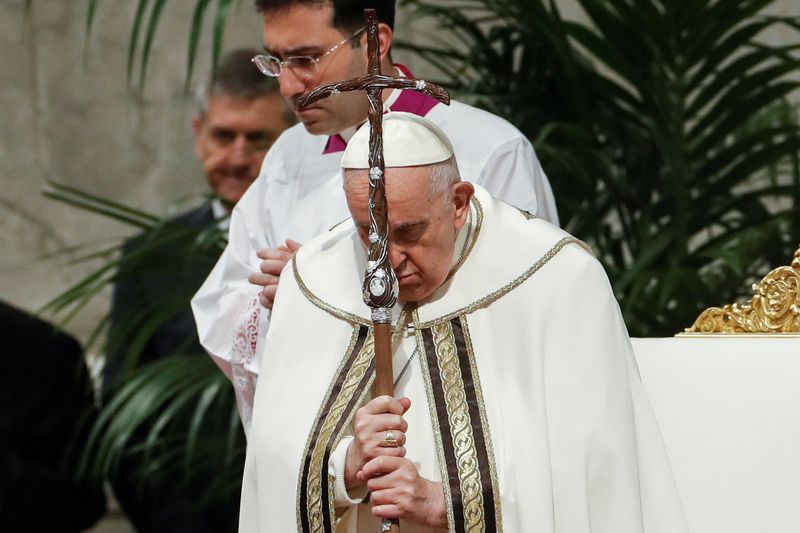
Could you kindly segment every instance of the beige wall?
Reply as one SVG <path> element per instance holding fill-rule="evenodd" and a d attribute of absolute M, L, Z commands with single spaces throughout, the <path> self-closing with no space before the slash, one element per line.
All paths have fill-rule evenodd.
<path fill-rule="evenodd" d="M 31 14 L 25 15 L 24 0 L 0 0 L 0 210 L 0 298 L 33 311 L 87 272 L 87 266 L 75 266 L 46 256 L 67 246 L 108 242 L 130 233 L 131 229 L 45 199 L 40 191 L 48 179 L 69 184 L 161 214 L 178 199 L 187 199 L 206 190 L 200 168 L 194 159 L 189 121 L 193 104 L 183 96 L 183 83 L 188 25 L 194 1 L 168 2 L 156 37 L 147 88 L 141 97 L 128 91 L 125 78 L 128 32 L 136 2 L 121 0 L 99 2 L 95 27 L 84 59 L 86 0 L 34 0 Z M 226 48 L 260 45 L 260 23 L 249 0 L 242 0 L 233 8 L 226 35 Z M 107 307 L 107 293 L 67 327 L 83 339 Z M 401 13 L 398 30 L 410 39 L 421 38 L 431 29 L 407 23 Z M 776 10 L 800 16 L 800 1 L 783 0 Z M 203 41 L 197 71 L 204 72 L 209 65 L 208 42 Z M 581 16 L 573 1 L 560 3 L 567 16 Z M 396 58 L 427 74 L 421 66 L 400 54 Z M 788 31 L 768 37 L 779 41 L 788 38 Z"/>
<path fill-rule="evenodd" d="M 172 202 L 205 191 L 204 178 L 194 156 L 189 122 L 193 110 L 191 98 L 184 98 L 183 84 L 188 26 L 194 2 L 168 2 L 153 49 L 149 81 L 142 96 L 131 93 L 126 84 L 126 62 L 128 31 L 136 2 L 122 1 L 99 1 L 94 34 L 84 57 L 86 0 L 34 0 L 31 16 L 25 14 L 22 0 L 0 2 L 0 115 L 3 121 L 0 133 L 0 219 L 0 298 L 33 311 L 87 272 L 87 266 L 71 266 L 61 260 L 43 258 L 67 246 L 111 241 L 129 233 L 132 229 L 45 199 L 40 192 L 47 180 L 59 181 L 162 214 Z M 260 45 L 260 24 L 248 0 L 234 8 L 226 42 L 227 46 Z M 67 328 L 84 339 L 107 305 L 107 293 L 82 314 Z M 205 72 L 209 64 L 208 42 L 203 43 L 197 71 Z"/>

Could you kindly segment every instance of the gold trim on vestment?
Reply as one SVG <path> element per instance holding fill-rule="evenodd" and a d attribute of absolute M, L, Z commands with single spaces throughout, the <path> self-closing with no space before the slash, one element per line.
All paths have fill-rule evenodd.
<path fill-rule="evenodd" d="M 473 196 L 471 204 L 475 209 L 475 219 L 474 230 L 471 222 L 467 229 L 468 232 L 466 238 L 466 248 L 461 256 L 447 277 L 449 279 L 459 270 L 471 253 L 478 239 L 483 223 L 484 214 L 482 206 L 477 198 Z M 472 209 L 470 209 L 469 215 L 469 219 L 471 219 Z"/>
<path fill-rule="evenodd" d="M 467 398 L 459 364 L 459 360 L 451 322 L 444 322 L 431 326 L 442 383 L 443 395 L 450 425 L 450 431 L 455 453 L 461 490 L 465 531 L 470 532 L 485 532 L 486 526 L 483 508 L 483 498 L 481 478 L 478 468 L 478 460 L 471 420 L 467 405 Z"/>
<path fill-rule="evenodd" d="M 365 401 L 368 396 L 374 396 L 373 392 L 374 384 L 376 377 L 375 372 L 373 371 L 361 393 L 355 405 L 355 409 L 351 412 L 342 428 L 342 430 L 336 438 L 333 448 L 335 450 L 341 440 L 344 436 L 345 432 L 351 429 L 352 420 L 358 408 L 366 403 Z M 336 520 L 338 520 L 335 507 L 335 478 L 329 477 L 329 494 L 330 516 L 334 518 L 333 530 L 336 531 Z M 327 472 L 327 464 L 326 469 Z"/>
<path fill-rule="evenodd" d="M 354 330 L 344 356 L 332 379 L 326 392 L 323 400 L 314 418 L 314 425 L 309 433 L 302 457 L 304 462 L 311 448 L 316 426 L 321 416 L 325 405 L 333 390 L 336 381 L 335 377 L 339 375 L 343 370 L 348 357 L 352 353 L 359 336 L 359 328 L 357 325 Z M 299 473 L 297 490 L 296 491 L 296 514 L 297 528 L 298 532 L 302 532 L 301 507 L 300 501 L 302 489 L 304 482 L 304 477 L 303 475 L 304 467 L 302 464 Z"/>
<path fill-rule="evenodd" d="M 423 329 L 417 326 L 416 333 L 423 379 L 426 391 L 448 521 L 448 532 L 453 533 L 469 533 L 502 532 L 501 502 L 496 464 L 480 380 L 472 344 L 464 316 Z M 420 323 L 416 310 L 413 316 L 414 324 Z M 457 322 L 460 333 L 456 334 L 455 327 Z"/>
<path fill-rule="evenodd" d="M 562 249 L 567 245 L 573 243 L 578 245 L 594 256 L 593 250 L 582 241 L 574 237 L 570 236 L 563 238 L 559 241 L 528 269 L 515 279 L 497 290 L 449 314 L 419 324 L 419 328 L 426 328 L 438 323 L 448 321 L 457 316 L 468 314 L 495 301 L 516 288 L 530 277 L 549 261 Z M 371 320 L 340 309 L 324 301 L 311 292 L 301 278 L 297 263 L 297 255 L 293 261 L 293 273 L 299 288 L 303 295 L 314 305 L 338 318 L 368 326 L 373 325 Z M 476 208 L 477 217 L 474 234 L 465 255 L 465 260 L 457 264 L 457 268 L 461 266 L 472 251 L 476 243 L 483 224 L 483 209 L 477 198 L 473 195 L 473 204 Z"/>
<path fill-rule="evenodd" d="M 347 312 L 327 303 L 319 298 L 306 286 L 301 277 L 298 269 L 297 260 L 297 254 L 293 260 L 293 271 L 295 279 L 302 294 L 314 305 L 338 318 L 341 318 L 351 322 L 368 326 L 372 326 L 372 321 L 352 313 Z"/>
<path fill-rule="evenodd" d="M 563 238 L 559 241 L 528 269 L 515 279 L 502 287 L 466 306 L 446 315 L 419 324 L 419 328 L 427 328 L 439 323 L 448 321 L 460 315 L 466 315 L 473 312 L 478 309 L 487 306 L 513 290 L 529 278 L 540 269 L 568 244 L 577 244 L 592 254 L 591 248 L 580 240 L 572 236 Z"/>
<path fill-rule="evenodd" d="M 364 344 L 349 369 L 344 368 L 354 348 L 360 326 L 356 325 L 354 334 L 349 347 L 332 380 L 310 432 L 306 452 L 303 456 L 304 463 L 310 452 L 311 462 L 305 482 L 307 497 L 306 513 L 309 521 L 309 532 L 314 533 L 323 533 L 324 525 L 322 506 L 328 504 L 331 518 L 335 520 L 335 511 L 333 507 L 333 481 L 328 478 L 329 490 L 329 502 L 322 502 L 321 485 L 323 476 L 327 476 L 328 468 L 323 462 L 327 445 L 342 416 L 351 417 L 358 406 L 357 402 L 349 414 L 344 412 L 369 368 L 374 355 L 374 339 L 372 329 L 368 331 Z M 316 440 L 313 438 L 328 400 L 333 391 L 337 378 L 343 372 L 347 372 L 337 397 L 323 421 Z M 302 531 L 302 524 L 299 513 L 305 512 L 300 508 L 300 495 L 304 478 L 304 466 L 301 465 L 298 489 L 298 531 Z M 341 430 L 334 440 L 340 440 Z M 342 432 L 347 425 L 347 421 L 342 426 Z M 368 384 L 364 390 L 370 389 Z"/>
<path fill-rule="evenodd" d="M 417 347 L 419 351 L 419 361 L 426 392 L 430 418 L 436 447 L 436 455 L 445 502 L 448 519 L 448 533 L 456 533 L 454 528 L 455 520 L 447 466 L 442 440 L 442 431 L 439 422 L 429 368 L 427 362 L 427 354 L 421 328 L 415 327 Z M 419 324 L 418 310 L 414 308 L 412 316 L 415 326 Z"/>
<path fill-rule="evenodd" d="M 798 249 L 790 266 L 779 267 L 773 270 L 760 281 L 752 286 L 754 294 L 750 301 L 744 304 L 729 304 L 722 307 L 711 307 L 702 312 L 691 327 L 686 329 L 684 333 L 719 334 L 751 334 L 755 333 L 774 334 L 800 333 L 800 249 Z"/>
<path fill-rule="evenodd" d="M 352 356 L 364 325 L 355 324 L 353 334 L 342 360 L 332 378 L 315 418 L 308 437 L 299 476 L 296 501 L 298 531 L 303 532 L 301 513 L 305 513 L 308 518 L 310 532 L 315 533 L 324 531 L 324 518 L 322 506 L 327 504 L 331 522 L 331 531 L 335 530 L 336 511 L 335 506 L 335 480 L 328 474 L 328 464 L 323 464 L 328 442 L 332 442 L 329 450 L 334 451 L 345 434 L 349 431 L 354 414 L 372 392 L 375 376 L 374 367 L 368 376 L 364 376 L 371 367 L 374 356 L 374 345 L 373 328 L 367 328 L 364 343 L 349 369 L 345 367 Z M 407 304 L 401 313 L 393 334 L 393 346 L 402 332 L 414 304 Z M 324 410 L 329 403 L 339 379 L 344 373 L 345 375 L 335 401 L 326 414 Z M 327 476 L 328 492 L 328 502 L 322 502 L 321 488 L 324 476 Z M 306 507 L 302 510 L 301 493 L 304 485 L 306 489 Z M 362 382 L 364 385 L 354 404 L 353 397 Z M 311 459 L 306 479 L 305 462 L 310 453 Z M 333 436 L 336 426 L 341 429 Z"/>
<path fill-rule="evenodd" d="M 478 404 L 484 436 L 490 470 L 491 483 L 493 490 L 495 514 L 495 519 L 498 533 L 502 532 L 503 528 L 499 480 L 497 472 L 496 460 L 491 437 L 491 432 L 486 411 L 483 393 L 473 346 L 470 335 L 466 316 L 460 317 L 465 339 L 469 363 L 472 370 L 474 390 Z"/>

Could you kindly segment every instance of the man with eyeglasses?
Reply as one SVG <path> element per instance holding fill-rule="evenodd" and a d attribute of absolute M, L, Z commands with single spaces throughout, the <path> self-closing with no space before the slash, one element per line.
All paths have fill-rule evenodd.
<path fill-rule="evenodd" d="M 202 345 L 234 383 L 243 421 L 248 426 L 261 354 L 258 349 L 268 327 L 270 313 L 282 269 L 301 242 L 305 242 L 349 216 L 342 186 L 340 160 L 348 141 L 367 117 L 368 101 L 361 92 L 346 92 L 320 101 L 301 111 L 297 109 L 298 98 L 321 84 L 363 76 L 367 68 L 367 50 L 363 16 L 365 7 L 377 10 L 382 72 L 411 76 L 404 66 L 393 63 L 390 55 L 395 11 L 394 0 L 255 0 L 256 7 L 262 15 L 265 53 L 252 58 L 261 72 L 278 80 L 281 94 L 294 109 L 300 124 L 286 131 L 267 155 L 259 177 L 233 212 L 228 246 L 211 274 L 192 301 Z M 486 188 L 494 196 L 558 225 L 558 219 L 551 188 L 530 143 L 515 127 L 499 117 L 456 101 L 447 106 L 415 91 L 384 90 L 384 110 L 408 112 L 425 117 L 443 129 L 454 145 L 461 176 Z"/>
<path fill-rule="evenodd" d="M 279 93 L 277 83 L 254 70 L 250 59 L 257 50 L 238 48 L 223 57 L 212 80 L 197 92 L 198 109 L 192 121 L 197 156 L 202 165 L 212 198 L 199 207 L 166 222 L 159 232 L 133 237 L 125 244 L 114 287 L 107 359 L 103 374 L 103 391 L 107 401 L 126 381 L 125 370 L 138 355 L 132 352 L 141 332 L 157 326 L 141 349 L 136 366 L 173 356 L 187 354 L 205 357 L 197 338 L 197 329 L 186 301 L 200 285 L 213 267 L 213 258 L 190 256 L 185 252 L 203 231 L 226 222 L 229 211 L 256 178 L 266 152 L 282 132 L 295 121 Z M 157 479 L 142 479 L 145 466 L 135 451 L 141 441 L 135 437 L 130 446 L 131 458 L 123 461 L 110 480 L 117 499 L 138 532 L 190 531 L 199 533 L 233 531 L 236 523 L 237 501 L 203 502 L 200 497 L 204 483 L 196 483 L 190 487 Z"/>

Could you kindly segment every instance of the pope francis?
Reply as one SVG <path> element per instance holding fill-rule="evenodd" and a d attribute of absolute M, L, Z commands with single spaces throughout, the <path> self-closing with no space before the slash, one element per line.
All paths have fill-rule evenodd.
<path fill-rule="evenodd" d="M 478 186 L 460 180 L 451 144 L 438 127 L 415 115 L 392 113 L 383 116 L 383 136 L 390 235 L 389 255 L 399 282 L 399 301 L 393 312 L 393 357 L 396 397 L 373 397 L 374 365 L 370 311 L 360 295 L 369 237 L 367 161 L 369 125 L 362 126 L 350 142 L 342 159 L 345 192 L 352 217 L 300 248 L 281 279 L 257 390 L 244 475 L 240 522 L 241 532 L 380 532 L 384 518 L 400 519 L 401 532 L 680 533 L 687 529 L 658 428 L 641 385 L 624 323 L 603 268 L 579 241 L 554 226 L 495 199 Z"/>

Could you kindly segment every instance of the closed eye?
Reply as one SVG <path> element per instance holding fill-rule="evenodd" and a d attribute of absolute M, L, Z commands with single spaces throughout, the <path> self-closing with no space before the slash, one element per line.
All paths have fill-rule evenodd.
<path fill-rule="evenodd" d="M 428 228 L 428 222 L 419 222 L 410 225 L 399 227 L 394 230 L 391 237 L 395 242 L 411 244 L 419 241 L 425 233 Z"/>

